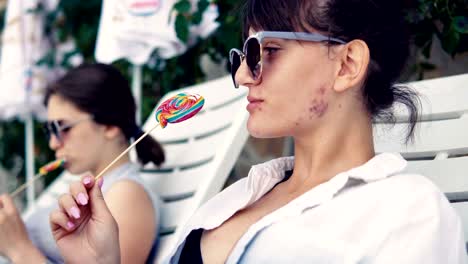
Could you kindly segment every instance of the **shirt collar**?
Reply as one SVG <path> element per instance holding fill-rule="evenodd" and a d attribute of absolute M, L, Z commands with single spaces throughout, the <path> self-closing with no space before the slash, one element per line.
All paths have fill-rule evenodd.
<path fill-rule="evenodd" d="M 380 180 L 389 177 L 398 173 L 404 170 L 407 165 L 407 161 L 398 153 L 383 153 L 377 155 L 364 164 L 358 167 L 352 169 L 347 172 L 351 178 L 358 179 L 362 180 L 366 182 L 370 182 Z"/>
<path fill-rule="evenodd" d="M 407 162 L 397 153 L 383 153 L 375 156 L 363 165 L 351 169 L 340 173 L 335 176 L 328 181 L 317 186 L 292 201 L 293 206 L 300 210 L 320 204 L 327 200 L 331 199 L 338 193 L 353 186 L 365 183 L 381 180 L 401 172 L 406 166 Z M 249 192 L 250 199 L 247 204 L 250 204 L 260 198 L 277 183 L 283 179 L 285 175 L 285 171 L 292 170 L 294 166 L 294 157 L 283 157 L 261 164 L 254 166 L 249 173 L 249 180 L 247 188 Z"/>
<path fill-rule="evenodd" d="M 375 156 L 364 164 L 339 174 L 346 174 L 351 178 L 362 180 L 366 182 L 370 182 L 386 178 L 404 170 L 407 165 L 407 161 L 398 153 L 382 153 Z M 293 170 L 294 166 L 294 157 L 282 157 L 264 163 L 253 166 L 249 174 L 249 176 L 259 175 L 271 177 L 278 181 L 284 178 L 286 172 L 284 171 Z"/>

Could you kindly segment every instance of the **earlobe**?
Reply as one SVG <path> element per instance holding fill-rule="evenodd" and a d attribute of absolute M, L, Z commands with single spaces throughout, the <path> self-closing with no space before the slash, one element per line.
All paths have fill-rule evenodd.
<path fill-rule="evenodd" d="M 105 129 L 105 133 L 104 134 L 106 138 L 111 139 L 112 139 L 118 136 L 120 129 L 116 126 L 106 125 L 104 129 Z"/>
<path fill-rule="evenodd" d="M 345 45 L 344 49 L 342 49 L 340 59 L 340 64 L 334 88 L 336 92 L 342 92 L 354 87 L 360 86 L 364 82 L 370 58 L 370 54 L 369 49 L 367 45 L 364 41 L 360 40 L 353 40 Z"/>

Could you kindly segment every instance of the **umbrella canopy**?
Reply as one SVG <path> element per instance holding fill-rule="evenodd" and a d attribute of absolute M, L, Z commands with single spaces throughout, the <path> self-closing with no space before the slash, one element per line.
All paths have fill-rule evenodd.
<path fill-rule="evenodd" d="M 6 119 L 17 117 L 23 117 L 32 113 L 41 116 L 45 113 L 42 103 L 43 90 L 47 83 L 46 66 L 39 67 L 35 65 L 47 52 L 49 47 L 48 42 L 44 37 L 44 13 L 40 10 L 50 10 L 55 8 L 58 0 L 49 0 L 45 1 L 33 0 L 9 0 L 7 6 L 5 26 L 2 37 L 2 46 L 0 66 L 0 119 Z"/>
<path fill-rule="evenodd" d="M 118 59 L 125 58 L 135 65 L 141 65 L 146 63 L 154 49 L 158 49 L 158 56 L 165 59 L 180 55 L 186 51 L 187 45 L 178 39 L 175 30 L 175 19 L 173 7 L 178 0 L 103 0 L 103 5 L 95 54 L 96 60 L 106 63 L 110 63 Z M 190 28 L 190 32 L 189 45 L 194 44 L 198 37 L 206 37 L 218 27 L 218 23 L 215 21 L 218 16 L 217 6 L 211 3 L 204 13 L 201 23 Z M 191 0 L 192 7 L 196 6 L 197 0 Z"/>

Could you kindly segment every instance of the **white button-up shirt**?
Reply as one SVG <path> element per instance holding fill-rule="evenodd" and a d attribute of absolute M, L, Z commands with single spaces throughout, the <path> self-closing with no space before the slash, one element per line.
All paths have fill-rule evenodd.
<path fill-rule="evenodd" d="M 280 208 L 265 216 L 251 226 L 235 245 L 228 258 L 226 263 L 356 263 L 429 264 L 468 263 L 465 248 L 465 242 L 461 221 L 446 198 L 432 182 L 423 176 L 403 172 L 407 162 L 398 154 L 384 153 L 376 156 L 363 165 L 338 174 L 327 182 L 317 186 Z M 285 177 L 285 171 L 292 170 L 294 165 L 294 157 L 286 157 L 253 166 L 247 178 L 241 179 L 211 199 L 194 214 L 185 227 L 182 238 L 168 259 L 172 263 L 177 263 L 187 236 L 192 230 L 202 228 L 206 230 L 216 228 L 238 211 L 254 203 Z"/>

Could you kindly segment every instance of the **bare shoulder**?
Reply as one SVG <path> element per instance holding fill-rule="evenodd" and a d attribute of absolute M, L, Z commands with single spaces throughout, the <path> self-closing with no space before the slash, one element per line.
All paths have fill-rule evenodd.
<path fill-rule="evenodd" d="M 117 206 L 122 208 L 123 207 L 127 210 L 132 210 L 136 211 L 140 209 L 148 210 L 153 209 L 152 202 L 149 195 L 143 187 L 138 183 L 134 181 L 130 180 L 123 180 L 115 183 L 109 189 L 105 194 L 105 198 L 106 202 L 111 208 Z"/>
<path fill-rule="evenodd" d="M 144 263 L 156 238 L 156 232 L 158 224 L 155 214 L 156 213 L 150 197 L 143 187 L 137 182 L 130 180 L 122 180 L 113 184 L 105 194 L 105 199 L 107 204 L 119 227 L 119 237 L 121 245 L 121 253 L 122 263 Z"/>

